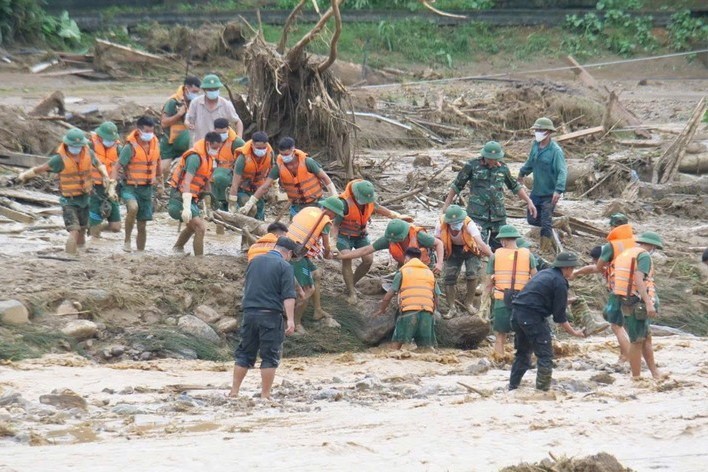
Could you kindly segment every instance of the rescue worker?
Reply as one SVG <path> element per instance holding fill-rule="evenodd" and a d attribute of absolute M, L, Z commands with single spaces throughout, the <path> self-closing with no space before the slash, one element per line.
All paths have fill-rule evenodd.
<path fill-rule="evenodd" d="M 184 122 L 190 131 L 192 143 L 204 138 L 207 133 L 213 130 L 213 123 L 216 119 L 221 118 L 227 119 L 230 123 L 234 123 L 236 129 L 236 133 L 239 137 L 243 135 L 243 124 L 235 110 L 233 103 L 225 98 L 220 96 L 220 89 L 223 85 L 217 75 L 213 74 L 208 74 L 201 80 L 201 87 L 205 94 L 198 96 L 191 101 Z"/>
<path fill-rule="evenodd" d="M 449 307 L 449 311 L 442 318 L 451 319 L 457 315 L 456 302 L 456 290 L 457 280 L 463 264 L 465 265 L 466 292 L 465 305 L 468 312 L 473 315 L 477 313 L 475 303 L 477 287 L 480 281 L 481 256 L 492 256 L 492 252 L 489 246 L 483 241 L 478 227 L 466 213 L 464 209 L 457 205 L 450 205 L 440 219 L 435 229 L 435 237 L 442 241 L 444 249 L 444 281 L 445 293 Z"/>
<path fill-rule="evenodd" d="M 404 253 L 404 263 L 394 277 L 392 285 L 382 300 L 379 309 L 373 316 L 379 316 L 384 314 L 392 298 L 397 294 L 401 315 L 397 317 L 391 345 L 395 349 L 401 349 L 404 343 L 415 342 L 418 349 L 433 349 L 436 344 L 434 328 L 434 313 L 436 309 L 440 292 L 433 273 L 421 259 L 421 249 L 409 246 Z"/>
<path fill-rule="evenodd" d="M 504 202 L 504 186 L 526 203 L 530 213 L 536 216 L 536 208 L 523 187 L 513 179 L 508 167 L 502 161 L 504 153 L 501 145 L 494 141 L 488 141 L 479 153 L 481 157 L 469 160 L 458 174 L 451 187 L 442 209 L 444 213 L 456 195 L 460 194 L 468 182 L 470 194 L 467 207 L 467 214 L 480 228 L 483 241 L 488 244 L 494 250 L 500 247 L 496 237 L 500 227 L 506 224 L 506 212 Z"/>
<path fill-rule="evenodd" d="M 159 171 L 160 163 L 160 154 L 159 143 L 154 133 L 155 123 L 151 117 L 143 116 L 137 120 L 136 127 L 126 138 L 126 144 L 122 147 L 119 158 L 112 171 L 111 177 L 114 181 L 123 172 L 125 180 L 121 190 L 121 197 L 126 206 L 124 251 L 131 252 L 131 237 L 133 228 L 137 220 L 137 231 L 136 246 L 138 251 L 144 251 L 147 239 L 146 224 L 153 219 L 153 204 L 154 186 L 162 186 L 162 176 Z"/>
<path fill-rule="evenodd" d="M 175 93 L 171 95 L 163 107 L 160 123 L 163 131 L 160 141 L 161 170 L 163 179 L 167 179 L 173 159 L 178 158 L 190 148 L 190 134 L 185 122 L 185 117 L 191 102 L 199 96 L 201 82 L 199 78 L 192 76 L 186 76 L 182 85 L 179 86 Z"/>
<path fill-rule="evenodd" d="M 267 192 L 274 181 L 279 179 L 280 186 L 286 193 L 290 202 L 290 218 L 294 217 L 302 209 L 309 206 L 316 206 L 326 190 L 333 196 L 337 196 L 337 190 L 330 178 L 317 162 L 302 151 L 295 148 L 295 140 L 290 137 L 283 137 L 278 144 L 279 153 L 273 166 L 264 182 L 241 208 L 240 212 L 247 215 L 251 210 Z"/>
<path fill-rule="evenodd" d="M 95 238 L 100 238 L 101 231 L 106 229 L 112 232 L 119 232 L 121 228 L 120 210 L 117 200 L 110 199 L 103 184 L 103 176 L 95 167 L 92 171 L 93 183 L 93 191 L 89 199 L 89 234 Z M 106 166 L 106 171 L 110 175 L 113 167 L 118 159 L 120 142 L 117 127 L 113 122 L 108 121 L 103 123 L 90 134 L 90 146 L 98 160 Z M 105 225 L 102 220 L 108 220 Z"/>
<path fill-rule="evenodd" d="M 504 348 L 508 333 L 512 332 L 511 318 L 512 312 L 511 301 L 521 291 L 536 272 L 536 259 L 529 249 L 517 247 L 516 240 L 520 237 L 517 229 L 510 225 L 504 225 L 499 230 L 497 237 L 502 247 L 496 250 L 489 260 L 486 273 L 492 276 L 486 289 L 492 293 L 494 301 L 492 318 L 493 322 L 492 326 L 495 336 L 494 352 L 499 358 L 503 358 L 505 352 Z"/>
<path fill-rule="evenodd" d="M 267 234 L 261 237 L 254 243 L 250 245 L 247 254 L 247 259 L 249 263 L 256 257 L 266 253 L 273 249 L 279 237 L 287 235 L 287 226 L 280 222 L 273 222 L 267 228 Z"/>
<path fill-rule="evenodd" d="M 533 184 L 531 192 L 531 199 L 537 211 L 533 212 L 529 211 L 527 215 L 527 220 L 530 225 L 541 227 L 540 248 L 542 253 L 555 253 L 555 244 L 553 238 L 553 211 L 566 189 L 567 167 L 563 151 L 557 143 L 551 139 L 551 134 L 557 130 L 549 118 L 542 117 L 537 119 L 532 127 L 535 140 L 531 148 L 528 159 L 519 171 L 518 180 L 520 184 L 526 175 L 533 174 Z"/>
<path fill-rule="evenodd" d="M 336 242 L 338 251 L 344 252 L 370 245 L 367 227 L 372 215 L 377 214 L 393 219 L 402 219 L 412 224 L 413 218 L 407 215 L 402 215 L 386 208 L 376 203 L 376 194 L 373 184 L 366 180 L 356 179 L 349 182 L 339 197 L 344 207 L 344 216 L 335 218 L 330 238 Z M 347 293 L 347 303 L 356 304 L 357 298 L 355 286 L 369 271 L 373 262 L 373 255 L 369 254 L 361 258 L 361 262 L 354 272 L 351 260 L 342 260 L 342 271 Z"/>
<path fill-rule="evenodd" d="M 579 264 L 577 255 L 570 252 L 561 252 L 557 256 L 551 269 L 544 270 L 532 277 L 512 302 L 512 324 L 515 334 L 515 358 L 511 369 L 509 385 L 510 391 L 518 388 L 526 371 L 531 368 L 531 354 L 534 353 L 537 359 L 536 390 L 549 391 L 552 379 L 553 353 L 550 327 L 545 318 L 549 316 L 569 334 L 576 337 L 584 337 L 584 333 L 572 327 L 566 317 L 568 290 L 568 278 Z"/>
<path fill-rule="evenodd" d="M 170 199 L 168 203 L 168 213 L 173 219 L 184 222 L 186 226 L 181 232 L 173 248 L 174 252 L 184 252 L 184 246 L 193 235 L 193 250 L 195 256 L 202 256 L 204 251 L 204 239 L 206 231 L 206 222 L 201 218 L 201 214 L 198 204 L 203 194 L 209 192 L 215 161 L 222 146 L 221 135 L 215 132 L 208 132 L 204 139 L 197 141 L 193 147 L 184 153 L 173 171 L 169 184 L 171 188 Z"/>
<path fill-rule="evenodd" d="M 93 186 L 92 168 L 97 169 L 100 175 L 108 197 L 114 200 L 118 200 L 115 191 L 115 180 L 110 180 L 105 166 L 94 154 L 87 145 L 88 141 L 80 129 L 75 128 L 68 131 L 64 136 L 62 142 L 47 163 L 29 169 L 19 174 L 11 183 L 23 183 L 40 174 L 50 172 L 59 174 L 60 202 L 62 208 L 64 223 L 69 234 L 64 248 L 68 254 L 76 255 L 79 248 L 84 248 L 86 231 L 89 224 L 89 199 Z"/>
<path fill-rule="evenodd" d="M 343 216 L 343 204 L 337 197 L 330 197 L 320 202 L 320 207 L 305 207 L 293 217 L 286 236 L 301 245 L 303 249 L 299 259 L 292 262 L 296 280 L 303 291 L 302 297 L 297 300 L 295 319 L 295 331 L 301 334 L 305 333 L 302 323 L 302 318 L 310 297 L 313 299 L 314 309 L 313 319 L 329 327 L 339 327 L 338 323 L 321 307 L 321 288 L 320 273 L 312 261 L 316 257 L 332 258 L 329 235 L 332 219 L 336 216 Z"/>
<path fill-rule="evenodd" d="M 265 181 L 273 166 L 273 150 L 268 141 L 268 135 L 262 131 L 256 131 L 245 145 L 235 150 L 235 160 L 233 177 L 229 193 L 229 201 L 232 205 L 231 212 L 236 211 L 236 207 L 241 207 L 247 203 L 258 189 Z M 265 201 L 260 199 L 255 206 L 255 218 L 261 220 L 265 219 Z M 251 207 L 247 216 L 251 216 L 253 212 Z"/>
<path fill-rule="evenodd" d="M 655 250 L 663 248 L 662 238 L 655 232 L 644 232 L 636 238 L 636 246 L 626 249 L 615 258 L 612 275 L 613 281 L 613 292 L 619 300 L 630 342 L 629 355 L 630 368 L 633 380 L 639 380 L 641 373 L 641 360 L 644 359 L 654 379 L 658 380 L 667 377 L 658 370 L 654 358 L 650 325 L 652 319 L 656 318 L 659 307 L 659 302 L 654 281 L 654 267 L 651 255 Z"/>
<path fill-rule="evenodd" d="M 238 136 L 235 131 L 229 125 L 228 119 L 220 118 L 214 121 L 214 131 L 220 135 L 222 140 L 222 145 L 216 158 L 216 167 L 214 170 L 212 182 L 212 189 L 218 208 L 228 212 L 228 200 L 226 192 L 233 179 L 233 170 L 236 157 L 235 153 L 236 149 L 245 145 L 245 141 Z"/>
<path fill-rule="evenodd" d="M 409 223 L 400 219 L 393 219 L 387 225 L 384 236 L 377 239 L 374 243 L 354 250 L 341 253 L 335 257 L 340 260 L 350 260 L 367 256 L 381 250 L 388 250 L 392 258 L 399 264 L 399 268 L 404 264 L 405 250 L 409 247 L 415 247 L 420 249 L 422 253 L 420 259 L 427 265 L 432 265 L 433 272 L 437 275 L 441 273 L 443 266 L 444 250 L 442 241 L 429 234 L 422 228 Z"/>

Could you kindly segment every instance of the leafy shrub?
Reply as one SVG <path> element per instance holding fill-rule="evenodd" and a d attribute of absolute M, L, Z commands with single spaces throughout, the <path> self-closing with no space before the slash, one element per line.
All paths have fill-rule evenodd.
<path fill-rule="evenodd" d="M 689 10 L 687 9 L 678 12 L 672 15 L 668 29 L 671 47 L 676 50 L 682 51 L 691 49 L 691 43 L 705 43 L 708 39 L 708 27 L 701 18 L 693 18 Z"/>
<path fill-rule="evenodd" d="M 0 44 L 18 41 L 34 42 L 43 40 L 54 46 L 77 45 L 81 39 L 81 33 L 75 21 L 71 19 L 65 10 L 59 17 L 51 16 L 42 8 L 43 2 L 36 0 L 0 0 Z"/>

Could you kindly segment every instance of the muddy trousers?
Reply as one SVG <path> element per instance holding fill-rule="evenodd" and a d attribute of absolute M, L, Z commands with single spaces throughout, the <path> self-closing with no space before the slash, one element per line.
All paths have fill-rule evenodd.
<path fill-rule="evenodd" d="M 517 322 L 516 311 L 512 317 L 512 327 L 515 333 L 514 345 L 516 352 L 510 375 L 509 390 L 517 389 L 524 375 L 531 367 L 531 353 L 535 354 L 537 358 L 537 366 L 536 389 L 546 391 L 550 389 L 552 374 L 552 360 L 553 356 L 551 332 L 549 325 L 544 321 L 531 323 Z"/>
<path fill-rule="evenodd" d="M 530 213 L 527 212 L 527 221 L 529 225 L 535 226 L 541 228 L 540 237 L 553 238 L 553 219 L 552 219 L 554 208 L 552 201 L 552 196 L 536 196 L 532 195 L 531 199 L 537 209 L 537 218 L 532 217 Z"/>

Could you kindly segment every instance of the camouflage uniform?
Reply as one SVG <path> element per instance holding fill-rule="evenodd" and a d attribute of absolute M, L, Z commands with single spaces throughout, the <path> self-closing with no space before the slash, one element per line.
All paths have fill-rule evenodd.
<path fill-rule="evenodd" d="M 490 245 L 493 251 L 500 247 L 500 243 L 495 239 L 500 227 L 506 224 L 506 212 L 504 204 L 504 186 L 516 195 L 521 189 L 521 185 L 513 179 L 508 167 L 503 163 L 498 167 L 487 167 L 483 165 L 481 159 L 472 159 L 467 162 L 450 186 L 458 195 L 469 181 L 470 196 L 466 210 L 469 215 L 481 229 L 482 239 Z"/>

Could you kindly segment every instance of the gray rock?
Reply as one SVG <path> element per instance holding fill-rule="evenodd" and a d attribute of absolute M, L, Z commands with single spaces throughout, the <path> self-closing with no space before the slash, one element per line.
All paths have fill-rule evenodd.
<path fill-rule="evenodd" d="M 19 300 L 6 300 L 0 301 L 0 321 L 9 324 L 25 324 L 29 322 L 29 313 L 26 307 Z"/>
<path fill-rule="evenodd" d="M 173 317 L 168 317 L 164 319 L 164 324 L 167 325 L 172 326 L 176 326 L 177 324 L 177 318 Z"/>
<path fill-rule="evenodd" d="M 12 390 L 9 390 L 3 394 L 0 398 L 0 407 L 8 406 L 14 404 L 22 403 L 25 402 L 20 393 Z"/>
<path fill-rule="evenodd" d="M 76 301 L 68 300 L 64 300 L 57 308 L 56 315 L 61 316 L 74 315 L 78 315 L 78 312 L 82 310 L 82 304 Z"/>
<path fill-rule="evenodd" d="M 220 341 L 219 335 L 205 322 L 193 315 L 184 315 L 179 320 L 177 325 L 179 330 L 187 334 L 215 343 L 219 343 Z"/>
<path fill-rule="evenodd" d="M 210 324 L 215 323 L 223 317 L 217 312 L 217 311 L 210 307 L 206 305 L 198 305 L 194 311 L 194 315 L 206 323 Z"/>
<path fill-rule="evenodd" d="M 421 398 L 426 398 L 429 396 L 438 394 L 440 390 L 440 385 L 436 384 L 428 385 L 421 387 L 417 393 L 416 397 Z"/>
<path fill-rule="evenodd" d="M 110 346 L 110 351 L 111 355 L 115 357 L 119 357 L 123 355 L 124 354 L 126 350 L 125 346 L 121 345 L 116 345 L 111 347 Z"/>
<path fill-rule="evenodd" d="M 101 357 L 106 360 L 108 360 L 112 358 L 113 357 L 111 352 L 110 349 L 106 348 L 101 351 Z"/>
<path fill-rule="evenodd" d="M 180 349 L 169 351 L 165 351 L 164 354 L 167 357 L 181 359 L 190 360 L 194 360 L 198 359 L 198 354 L 194 349 L 188 348 L 180 348 Z"/>
<path fill-rule="evenodd" d="M 606 372 L 602 372 L 594 375 L 590 378 L 590 380 L 599 384 L 609 385 L 614 383 L 615 382 L 615 378 L 610 374 Z"/>
<path fill-rule="evenodd" d="M 343 397 L 343 393 L 335 388 L 325 388 L 317 393 L 314 397 L 317 400 L 340 401 Z"/>
<path fill-rule="evenodd" d="M 72 320 L 61 330 L 63 334 L 74 338 L 78 340 L 85 340 L 96 336 L 98 329 L 97 325 L 91 321 L 87 320 Z"/>
<path fill-rule="evenodd" d="M 228 333 L 236 331 L 239 327 L 237 319 L 233 317 L 224 317 L 217 322 L 216 326 L 216 330 L 221 333 Z"/>
<path fill-rule="evenodd" d="M 343 380 L 339 377 L 336 376 L 331 379 L 332 383 L 334 383 L 338 384 L 343 383 Z"/>
<path fill-rule="evenodd" d="M 441 319 L 436 324 L 436 337 L 441 347 L 452 347 L 462 349 L 471 349 L 476 348 L 479 343 L 485 339 L 489 333 L 490 329 L 489 323 L 481 320 L 478 316 L 461 315 L 449 320 Z"/>
<path fill-rule="evenodd" d="M 381 386 L 381 382 L 376 377 L 372 376 L 368 376 L 363 379 L 357 382 L 356 382 L 355 386 L 356 390 L 361 391 L 366 391 L 371 390 L 377 388 Z"/>
<path fill-rule="evenodd" d="M 65 389 L 59 393 L 42 395 L 39 398 L 40 403 L 50 405 L 56 408 L 70 410 L 78 408 L 79 409 L 86 410 L 87 406 L 86 400 L 71 390 Z"/>
<path fill-rule="evenodd" d="M 376 345 L 389 338 L 393 331 L 395 324 L 395 308 L 391 307 L 383 316 L 372 316 L 370 315 L 378 310 L 379 301 L 370 299 L 360 299 L 356 306 L 352 306 L 346 305 L 346 310 L 356 317 L 355 332 L 356 336 L 365 343 L 369 345 Z"/>
<path fill-rule="evenodd" d="M 142 361 L 147 361 L 151 359 L 152 357 L 152 353 L 148 351 L 146 351 L 141 353 L 139 359 Z"/>
<path fill-rule="evenodd" d="M 143 409 L 136 405 L 126 404 L 121 404 L 114 406 L 111 410 L 112 412 L 119 415 L 132 415 L 143 414 L 147 412 Z"/>
<path fill-rule="evenodd" d="M 477 364 L 473 364 L 467 367 L 464 372 L 468 375 L 480 375 L 487 372 L 491 368 L 491 364 L 489 360 L 483 357 Z"/>
<path fill-rule="evenodd" d="M 561 389 L 569 392 L 582 393 L 587 393 L 596 390 L 591 386 L 584 382 L 574 379 L 570 379 L 568 380 L 558 381 L 557 386 Z"/>

